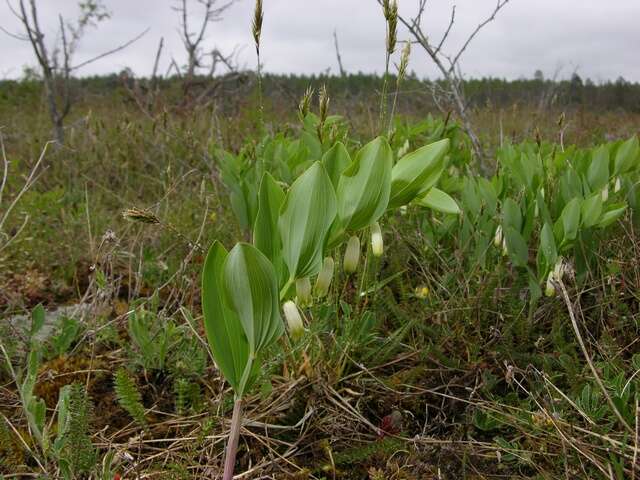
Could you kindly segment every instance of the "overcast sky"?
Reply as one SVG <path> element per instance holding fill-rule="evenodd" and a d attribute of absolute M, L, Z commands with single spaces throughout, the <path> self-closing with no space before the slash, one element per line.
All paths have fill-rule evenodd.
<path fill-rule="evenodd" d="M 495 20 L 484 29 L 463 56 L 462 66 L 466 76 L 531 77 L 536 69 L 541 69 L 547 77 L 559 70 L 560 76 L 567 77 L 574 71 L 595 81 L 613 80 L 622 75 L 626 80 L 640 81 L 640 0 L 511 0 Z M 380 72 L 384 67 L 384 23 L 381 11 L 375 0 L 264 0 L 264 21 L 261 52 L 265 70 L 272 72 L 319 73 L 328 70 L 338 73 L 333 42 L 333 30 L 337 31 L 343 63 L 347 71 Z M 165 47 L 162 63 L 164 71 L 172 56 L 180 63 L 184 62 L 185 54 L 177 32 L 178 16 L 171 8 L 176 2 L 171 0 L 103 0 L 113 17 L 94 30 L 90 30 L 79 46 L 75 59 L 76 63 L 105 51 L 149 28 L 149 32 L 139 41 L 127 49 L 84 68 L 80 73 L 85 75 L 116 72 L 128 67 L 140 75 L 150 75 L 159 38 L 164 37 Z M 438 40 L 448 22 L 452 5 L 457 4 L 456 22 L 445 50 L 454 52 L 478 23 L 492 11 L 496 0 L 429 0 L 423 28 Z M 227 12 L 223 21 L 211 25 L 207 38 L 207 48 L 215 46 L 227 52 L 240 47 L 239 62 L 252 69 L 255 61 L 250 28 L 254 0 L 238 0 Z M 35 65 L 29 45 L 0 32 L 0 78 L 19 78 L 25 65 Z M 77 0 L 38 0 L 41 21 L 49 43 L 55 40 L 58 14 L 71 18 L 77 15 Z M 435 77 L 435 69 L 416 46 L 409 67 L 420 76 Z M 4 1 L 0 0 L 0 26 L 17 33 L 20 27 Z M 419 0 L 399 0 L 401 14 L 408 16 L 415 12 Z M 189 0 L 193 6 L 192 17 L 195 23 L 200 19 L 197 0 Z M 408 38 L 402 30 L 399 39 Z"/>

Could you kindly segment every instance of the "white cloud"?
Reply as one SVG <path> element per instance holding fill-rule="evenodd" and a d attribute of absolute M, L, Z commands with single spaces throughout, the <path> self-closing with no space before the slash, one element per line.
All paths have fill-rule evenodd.
<path fill-rule="evenodd" d="M 566 76 L 577 69 L 581 75 L 598 81 L 622 77 L 640 82 L 640 63 L 636 60 L 640 46 L 640 30 L 637 25 L 640 14 L 640 3 L 636 0 L 512 0 L 494 21 L 484 29 L 463 56 L 463 70 L 470 76 L 530 77 L 538 67 L 550 76 L 561 65 Z M 265 19 L 262 41 L 262 60 L 268 72 L 320 73 L 328 68 L 337 71 L 332 34 L 337 29 L 344 66 L 348 71 L 381 72 L 384 60 L 384 22 L 376 0 L 265 0 Z M 82 71 L 84 75 L 116 72 L 128 66 L 141 75 L 150 74 L 159 38 L 165 36 L 164 68 L 172 57 L 183 63 L 185 55 L 177 33 L 178 19 L 171 0 L 104 0 L 114 16 L 95 31 L 90 30 L 78 49 L 76 60 L 81 61 L 127 40 L 149 26 L 150 30 L 144 38 L 124 51 L 93 64 Z M 217 45 L 226 52 L 242 45 L 241 62 L 250 68 L 256 63 L 250 29 L 253 0 L 239 0 L 226 14 L 224 21 L 212 25 L 207 40 L 209 46 Z M 496 0 L 458 0 L 456 21 L 448 43 L 450 51 L 455 51 L 474 28 L 494 7 Z M 29 44 L 8 37 L 0 32 L 0 76 L 19 77 L 25 64 L 35 65 Z M 47 26 L 48 41 L 54 40 L 58 12 L 68 17 L 76 13 L 76 0 L 39 0 L 41 23 Z M 423 27 L 437 40 L 447 24 L 453 2 L 449 0 L 430 0 Z M 419 48 L 415 48 L 410 68 L 420 75 L 434 76 L 436 71 Z M 19 31 L 19 25 L 4 2 L 0 2 L 0 26 L 12 31 Z M 418 0 L 400 0 L 401 15 L 412 15 Z M 194 5 L 194 20 L 199 19 Z M 402 31 L 399 38 L 407 38 Z"/>

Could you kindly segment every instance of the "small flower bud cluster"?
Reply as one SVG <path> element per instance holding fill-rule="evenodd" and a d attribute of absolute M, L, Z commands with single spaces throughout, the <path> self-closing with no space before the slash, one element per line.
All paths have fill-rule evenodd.
<path fill-rule="evenodd" d="M 291 337 L 295 340 L 299 339 L 304 332 L 304 326 L 300 312 L 296 304 L 292 301 L 286 301 L 283 306 L 283 310 L 285 318 Z"/>
<path fill-rule="evenodd" d="M 545 295 L 549 297 L 554 296 L 556 292 L 555 287 L 555 282 L 562 282 L 564 278 L 572 276 L 574 272 L 570 264 L 563 257 L 559 257 L 555 265 L 553 270 L 549 272 L 547 279 L 545 291 Z"/>
<path fill-rule="evenodd" d="M 360 242 L 359 237 L 354 235 L 349 238 L 346 249 L 343 261 L 343 269 L 347 274 L 351 274 L 355 272 L 357 268 L 359 262 L 360 252 Z"/>
<path fill-rule="evenodd" d="M 375 257 L 381 257 L 383 253 L 383 238 L 380 226 L 377 221 L 371 227 L 371 238 L 372 252 Z"/>

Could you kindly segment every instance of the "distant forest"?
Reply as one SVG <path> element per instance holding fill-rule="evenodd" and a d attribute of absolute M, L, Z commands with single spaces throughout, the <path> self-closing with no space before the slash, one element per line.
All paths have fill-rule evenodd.
<path fill-rule="evenodd" d="M 544 78 L 541 72 L 536 72 L 534 78 L 511 80 L 496 78 L 468 79 L 464 81 L 464 89 L 471 107 L 507 107 L 515 105 L 525 105 L 540 108 L 582 108 L 592 111 L 622 111 L 640 113 L 640 83 L 630 82 L 621 77 L 614 81 L 597 83 L 574 74 L 570 79 L 556 81 Z M 301 97 L 308 86 L 318 88 L 325 83 L 332 98 L 337 101 L 363 102 L 378 95 L 382 85 L 382 77 L 370 74 L 357 73 L 342 76 L 322 75 L 297 75 L 265 74 L 263 80 L 264 94 L 267 102 L 293 104 Z M 247 98 L 255 85 L 255 75 L 251 72 L 241 72 L 218 77 L 195 77 L 191 85 L 185 85 L 184 80 L 177 76 L 155 80 L 155 86 L 168 101 L 177 100 L 189 90 L 207 88 L 223 102 L 233 102 Z M 135 78 L 129 70 L 115 74 L 75 79 L 72 86 L 78 99 L 87 101 L 101 95 L 126 94 L 134 88 L 150 89 L 152 83 L 151 79 Z M 408 75 L 401 85 L 398 107 L 399 111 L 438 108 L 433 99 L 439 100 L 441 105 L 446 104 L 447 99 L 438 95 L 442 90 L 442 82 L 420 79 L 413 75 Z M 20 80 L 0 80 L 0 104 L 22 105 L 36 101 L 42 88 L 38 76 L 32 75 Z M 393 92 L 396 78 L 392 76 L 389 80 Z M 217 88 L 211 88 L 211 84 L 218 84 Z"/>

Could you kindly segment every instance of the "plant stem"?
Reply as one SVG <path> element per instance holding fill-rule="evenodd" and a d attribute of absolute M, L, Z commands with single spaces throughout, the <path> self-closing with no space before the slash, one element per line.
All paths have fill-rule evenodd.
<path fill-rule="evenodd" d="M 262 73 L 260 61 L 260 54 L 258 49 L 257 54 L 257 80 L 258 84 L 257 86 L 258 90 L 259 116 L 259 121 L 260 135 L 265 135 L 264 110 L 263 100 L 262 81 Z"/>
<path fill-rule="evenodd" d="M 294 282 L 296 280 L 292 277 L 293 278 L 289 278 L 284 286 L 281 290 L 279 296 L 281 301 L 284 299 L 288 291 Z"/>
<path fill-rule="evenodd" d="M 223 480 L 232 480 L 234 471 L 237 450 L 242 416 L 242 399 L 236 399 L 234 405 L 230 433 L 228 440 L 225 459 Z"/>
<path fill-rule="evenodd" d="M 390 55 L 387 50 L 385 61 L 385 70 L 381 95 L 380 112 L 380 125 L 381 133 L 384 133 L 385 125 L 386 121 L 387 99 L 387 88 L 389 69 Z"/>
<path fill-rule="evenodd" d="M 401 80 L 399 74 L 396 81 L 396 88 L 394 94 L 393 102 L 392 107 L 389 118 L 387 130 L 387 134 L 388 136 L 391 131 L 393 126 L 393 121 L 396 109 L 399 92 L 400 84 Z"/>

